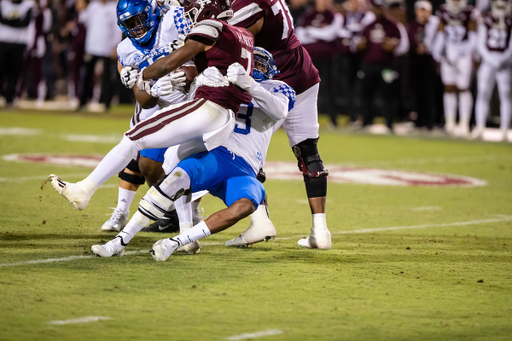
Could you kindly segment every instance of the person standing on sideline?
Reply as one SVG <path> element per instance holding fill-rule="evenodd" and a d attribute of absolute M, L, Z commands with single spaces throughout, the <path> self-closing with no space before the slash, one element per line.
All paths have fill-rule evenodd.
<path fill-rule="evenodd" d="M 103 69 L 100 102 L 105 104 L 106 110 L 110 108 L 110 102 L 113 95 L 112 91 L 116 87 L 113 79 L 117 80 L 117 75 L 114 79 L 110 74 L 115 71 L 113 60 L 117 59 L 116 48 L 122 37 L 121 32 L 117 25 L 116 6 L 116 1 L 101 0 L 96 1 L 91 1 L 86 10 L 83 18 L 86 29 L 85 52 L 84 60 L 86 63 L 86 67 L 79 108 L 84 108 L 92 94 L 94 79 L 94 74 L 96 63 L 101 60 L 103 64 Z"/>
<path fill-rule="evenodd" d="M 4 66 L 0 74 L 0 84 L 3 88 L 3 93 L 8 107 L 12 106 L 16 92 L 16 86 L 22 71 L 25 51 L 30 39 L 29 32 L 29 25 L 32 18 L 33 6 L 33 2 L 18 0 L 12 0 L 10 1 L 0 1 L 0 65 Z M 5 77 L 6 82 L 4 87 L 3 78 Z"/>

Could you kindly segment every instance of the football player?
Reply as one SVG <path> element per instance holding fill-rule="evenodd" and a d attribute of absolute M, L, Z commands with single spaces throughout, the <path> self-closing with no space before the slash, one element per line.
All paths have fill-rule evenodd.
<path fill-rule="evenodd" d="M 317 147 L 319 136 L 318 114 L 317 103 L 320 78 L 317 70 L 313 65 L 310 57 L 295 35 L 293 21 L 285 0 L 238 0 L 233 2 L 234 16 L 228 22 L 233 25 L 246 28 L 254 35 L 256 44 L 266 49 L 273 55 L 277 68 L 281 72 L 276 75 L 276 79 L 283 81 L 292 87 L 297 92 L 297 100 L 294 108 L 288 115 L 283 125 L 288 137 L 290 145 L 298 161 L 298 165 L 303 174 L 307 194 L 312 214 L 312 224 L 311 233 L 308 238 L 299 240 L 299 246 L 310 248 L 331 249 L 331 236 L 326 223 L 325 206 L 327 190 L 327 179 L 328 171 L 325 169 Z M 258 229 L 257 222 L 251 221 L 250 229 Z M 251 220 L 256 217 L 251 216 Z"/>
<path fill-rule="evenodd" d="M 440 18 L 440 22 L 434 44 L 432 54 L 435 60 L 441 63 L 441 76 L 445 89 L 443 100 L 445 117 L 445 129 L 449 135 L 454 135 L 457 107 L 457 95 L 458 93 L 459 121 L 459 136 L 467 137 L 469 133 L 469 123 L 472 110 L 473 98 L 470 89 L 473 65 L 472 55 L 476 46 L 476 34 L 478 11 L 473 6 L 467 5 L 467 0 L 447 0 L 446 4 L 441 5 L 436 14 Z"/>
<path fill-rule="evenodd" d="M 174 169 L 165 160 L 164 168 L 169 175 L 161 182 L 149 190 L 141 202 L 138 211 L 117 237 L 103 245 L 93 245 L 91 251 L 98 256 L 109 257 L 123 254 L 125 246 L 150 219 L 157 220 L 181 195 L 206 189 L 226 202 L 228 208 L 214 214 L 185 232 L 175 237 L 161 240 L 153 245 L 152 254 L 157 261 L 165 261 L 178 247 L 195 243 L 199 239 L 221 231 L 231 226 L 254 211 L 264 199 L 264 189 L 261 183 L 256 179 L 256 175 L 265 162 L 266 154 L 271 137 L 295 102 L 295 92 L 285 83 L 271 79 L 276 71 L 270 54 L 263 49 L 255 48 L 255 65 L 252 79 L 244 67 L 237 63 L 228 67 L 227 76 L 229 81 L 248 91 L 253 98 L 251 103 L 240 107 L 235 129 L 230 137 L 222 146 L 211 151 L 193 155 L 180 162 Z M 275 233 L 275 229 L 264 233 Z"/>
<path fill-rule="evenodd" d="M 478 29 L 478 50 L 482 58 L 482 62 L 478 74 L 478 92 L 475 106 L 476 122 L 476 127 L 472 135 L 475 138 L 481 138 L 484 129 L 489 106 L 490 99 L 495 83 L 497 83 L 500 100 L 500 112 L 501 118 L 500 127 L 501 133 L 500 140 L 506 140 L 507 131 L 510 125 L 512 105 L 510 101 L 511 89 L 512 49 L 512 4 L 510 0 L 493 0 L 491 3 L 491 11 L 485 14 L 483 20 Z"/>
<path fill-rule="evenodd" d="M 121 79 L 125 84 L 129 74 L 148 65 L 158 58 L 169 54 L 174 46 L 190 31 L 190 22 L 184 18 L 182 7 L 177 6 L 169 0 L 160 3 L 149 0 L 120 0 L 117 5 L 117 14 L 119 27 L 127 37 L 119 44 L 117 49 Z M 161 166 L 166 148 L 141 150 L 139 158 L 132 159 L 126 168 L 119 173 L 120 180 L 118 200 L 118 204 L 109 220 L 100 228 L 104 231 L 114 231 L 119 232 L 127 223 L 129 216 L 129 208 L 136 192 L 137 188 L 147 180 L 150 187 L 156 183 L 164 174 Z M 151 95 L 132 86 L 137 101 L 135 113 L 130 123 L 131 128 L 141 121 L 149 117 L 159 110 L 173 104 L 184 102 L 188 98 L 183 92 L 173 89 L 171 82 L 182 74 L 174 73 L 166 77 L 160 79 L 153 85 Z M 140 36 L 129 32 L 133 21 L 142 22 L 140 29 L 146 32 Z"/>
<path fill-rule="evenodd" d="M 58 176 L 51 174 L 49 178 L 55 190 L 66 198 L 76 209 L 81 210 L 86 207 L 95 191 L 108 179 L 123 169 L 141 149 L 160 148 L 178 145 L 194 148 L 199 145 L 206 150 L 211 150 L 222 144 L 233 131 L 235 123 L 234 117 L 241 103 L 249 103 L 251 98 L 247 91 L 226 81 L 214 85 L 204 84 L 197 89 L 194 100 L 171 106 L 157 112 L 152 117 L 141 122 L 125 133 L 123 140 L 111 150 L 86 179 L 75 184 L 62 181 Z M 188 0 L 185 4 L 185 12 L 191 19 L 193 27 L 187 36 L 184 45 L 141 70 L 136 79 L 138 88 L 150 94 L 152 90 L 151 80 L 163 77 L 195 57 L 195 63 L 200 73 L 211 65 L 217 67 L 222 74 L 226 73 L 229 65 L 238 62 L 248 70 L 252 70 L 252 56 L 254 39 L 248 31 L 228 25 L 225 21 L 232 17 L 232 10 L 228 0 Z M 147 37 L 146 16 L 122 18 L 129 36 L 138 39 Z M 128 77 L 128 82 L 132 82 L 134 78 Z"/>

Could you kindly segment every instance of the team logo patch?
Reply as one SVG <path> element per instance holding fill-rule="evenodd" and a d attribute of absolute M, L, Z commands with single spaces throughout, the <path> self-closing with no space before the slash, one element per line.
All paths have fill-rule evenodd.
<path fill-rule="evenodd" d="M 487 182 L 479 179 L 458 175 L 448 174 L 387 169 L 354 167 L 335 165 L 325 165 L 329 172 L 328 180 L 332 183 L 368 184 L 373 185 L 402 186 L 428 186 L 451 187 L 465 187 L 486 186 Z M 73 166 L 93 168 L 102 160 L 103 156 L 99 155 L 68 155 L 46 154 L 11 154 L 3 156 L 3 160 L 21 162 L 31 162 L 73 167 Z M 273 180 L 293 180 L 302 181 L 303 177 L 295 162 L 267 162 L 264 168 L 267 178 Z"/>

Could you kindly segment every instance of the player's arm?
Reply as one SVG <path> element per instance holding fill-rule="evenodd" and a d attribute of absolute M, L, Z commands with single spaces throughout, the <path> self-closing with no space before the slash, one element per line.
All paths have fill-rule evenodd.
<path fill-rule="evenodd" d="M 292 109 L 295 102 L 295 91 L 290 87 L 283 83 L 283 87 L 277 87 L 271 92 L 265 89 L 249 75 L 242 65 L 235 63 L 230 65 L 227 71 L 227 77 L 230 82 L 238 86 L 249 93 L 260 108 L 270 117 L 275 120 L 279 120 L 286 117 L 288 113 L 288 111 Z"/>
<path fill-rule="evenodd" d="M 262 27 L 264 23 L 264 17 L 262 17 L 254 24 L 247 28 L 252 34 L 254 37 L 260 32 Z"/>
<path fill-rule="evenodd" d="M 158 98 L 156 98 L 147 93 L 146 91 L 140 90 L 132 84 L 132 88 L 134 93 L 135 98 L 139 104 L 140 104 L 143 109 L 148 109 L 153 107 L 157 104 Z M 123 82 L 124 83 L 123 79 L 123 75 L 132 71 L 133 68 L 129 67 L 127 67 L 123 68 L 123 67 L 118 59 L 118 62 L 117 66 Z"/>

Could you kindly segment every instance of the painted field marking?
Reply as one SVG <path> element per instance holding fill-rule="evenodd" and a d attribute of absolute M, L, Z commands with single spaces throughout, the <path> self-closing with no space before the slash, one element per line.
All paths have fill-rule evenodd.
<path fill-rule="evenodd" d="M 83 323 L 94 322 L 102 320 L 112 320 L 112 318 L 110 317 L 96 316 L 86 316 L 80 318 L 65 320 L 56 320 L 48 322 L 48 324 L 57 325 L 63 325 L 72 324 Z"/>
<path fill-rule="evenodd" d="M 385 231 L 389 231 L 407 229 L 414 229 L 434 227 L 461 226 L 475 225 L 488 223 L 512 221 L 512 216 L 504 215 L 496 215 L 498 218 L 487 219 L 448 223 L 415 225 L 409 226 L 400 226 L 380 228 L 363 229 L 347 231 L 334 231 L 330 234 L 352 234 L 371 233 Z M 57 262 L 70 261 L 80 259 L 88 259 L 97 257 L 92 255 L 90 256 L 72 256 L 60 258 L 40 259 L 42 260 L 23 261 L 11 263 L 0 264 L 0 267 L 6 267 L 35 264 L 52 263 Z M 137 251 L 129 251 L 124 253 L 124 255 L 130 255 L 149 252 L 149 250 L 139 250 Z M 275 238 L 275 240 L 288 240 L 302 237 L 305 235 L 296 235 L 294 236 L 279 238 Z M 200 244 L 205 246 L 214 245 L 224 245 L 224 242 L 205 242 Z"/>
<path fill-rule="evenodd" d="M 246 333 L 239 335 L 231 336 L 224 339 L 232 341 L 249 339 L 266 336 L 282 334 L 284 332 L 283 331 L 276 329 L 267 329 L 269 330 L 260 331 L 252 333 Z"/>
<path fill-rule="evenodd" d="M 419 207 L 411 208 L 412 211 L 427 211 L 438 210 L 442 210 L 442 208 L 438 206 L 423 206 Z"/>
<path fill-rule="evenodd" d="M 44 174 L 46 175 L 34 176 L 12 177 L 2 177 L 0 178 L 0 182 L 18 182 L 31 181 L 40 180 L 38 181 L 43 181 L 48 178 L 49 174 Z M 67 178 L 83 177 L 87 176 L 91 173 L 76 173 L 72 174 L 68 174 L 58 175 Z"/>

